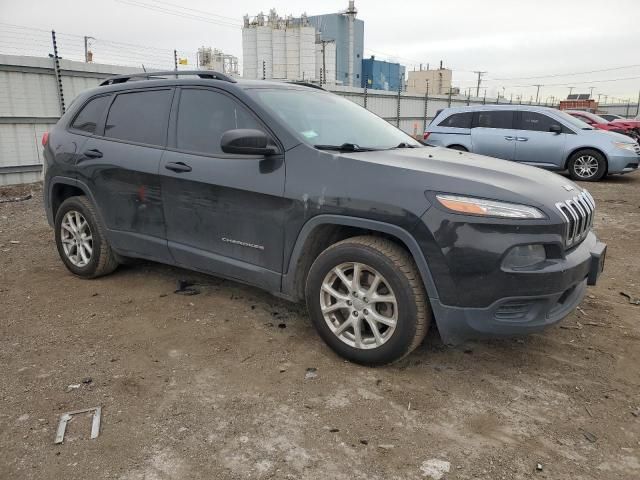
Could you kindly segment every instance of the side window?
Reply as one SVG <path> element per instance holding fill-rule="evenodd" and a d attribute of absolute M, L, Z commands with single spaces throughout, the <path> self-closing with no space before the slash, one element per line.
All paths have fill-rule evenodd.
<path fill-rule="evenodd" d="M 545 115 L 539 113 L 526 111 L 521 111 L 521 129 L 531 131 L 550 132 L 550 127 L 553 125 L 561 126 L 561 123 Z"/>
<path fill-rule="evenodd" d="M 85 105 L 77 115 L 72 123 L 71 128 L 94 134 L 97 126 L 100 121 L 105 110 L 109 103 L 111 97 L 107 95 L 94 98 Z"/>
<path fill-rule="evenodd" d="M 153 145 L 164 146 L 166 137 L 168 117 L 170 109 L 172 94 L 172 90 L 153 90 L 119 94 L 114 101 L 109 111 L 105 127 L 105 137 Z"/>
<path fill-rule="evenodd" d="M 471 128 L 472 120 L 473 116 L 473 112 L 465 112 L 451 115 L 442 121 L 440 122 L 438 126 L 460 128 L 464 128 L 468 129 Z"/>
<path fill-rule="evenodd" d="M 497 110 L 495 111 L 480 111 L 476 113 L 476 119 L 473 127 L 503 129 L 513 129 L 513 123 L 514 111 L 503 111 Z"/>
<path fill-rule="evenodd" d="M 227 95 L 209 90 L 197 89 L 182 89 L 177 117 L 176 148 L 183 150 L 211 154 L 223 153 L 220 147 L 221 137 L 226 131 L 239 128 L 263 130 L 256 119 L 242 106 Z"/>

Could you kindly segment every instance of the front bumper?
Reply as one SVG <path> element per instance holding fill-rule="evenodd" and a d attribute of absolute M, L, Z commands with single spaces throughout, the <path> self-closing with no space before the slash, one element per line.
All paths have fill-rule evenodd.
<path fill-rule="evenodd" d="M 533 275 L 541 275 L 539 279 L 549 279 L 549 274 L 554 278 L 555 291 L 542 295 L 523 295 L 500 298 L 487 307 L 465 307 L 445 305 L 437 299 L 431 299 L 432 308 L 442 340 L 447 344 L 458 344 L 470 339 L 488 337 L 522 335 L 540 331 L 558 322 L 572 312 L 583 299 L 588 284 L 594 286 L 603 268 L 606 251 L 606 245 L 598 241 L 592 232 L 582 243 L 568 254 L 560 266 L 555 265 L 550 272 L 539 271 Z M 524 276 L 530 276 L 531 272 L 523 273 L 523 280 L 531 281 Z M 515 276 L 512 281 L 517 282 L 519 278 Z"/>
<path fill-rule="evenodd" d="M 638 169 L 640 160 L 640 156 L 631 152 L 627 153 L 608 155 L 608 174 L 630 173 Z"/>

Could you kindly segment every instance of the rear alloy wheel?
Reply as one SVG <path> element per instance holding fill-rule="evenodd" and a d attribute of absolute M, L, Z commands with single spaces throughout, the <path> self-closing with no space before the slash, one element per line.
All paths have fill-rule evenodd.
<path fill-rule="evenodd" d="M 393 362 L 406 356 L 420 344 L 426 335 L 430 319 L 424 288 L 415 263 L 406 251 L 392 241 L 377 237 L 364 236 L 351 238 L 337 243 L 328 248 L 317 257 L 310 269 L 306 284 L 306 300 L 311 319 L 316 329 L 325 341 L 335 352 L 353 362 L 370 365 L 379 365 Z"/>
<path fill-rule="evenodd" d="M 576 153 L 570 158 L 568 166 L 570 175 L 574 180 L 589 181 L 596 181 L 601 179 L 604 175 L 606 171 L 606 161 L 602 154 L 593 150 L 584 150 Z"/>
<path fill-rule="evenodd" d="M 112 272 L 119 265 L 115 254 L 111 249 L 93 205 L 86 196 L 75 196 L 67 199 L 61 204 L 56 213 L 55 220 L 55 235 L 56 245 L 60 256 L 65 265 L 72 273 L 85 278 L 95 278 Z"/>

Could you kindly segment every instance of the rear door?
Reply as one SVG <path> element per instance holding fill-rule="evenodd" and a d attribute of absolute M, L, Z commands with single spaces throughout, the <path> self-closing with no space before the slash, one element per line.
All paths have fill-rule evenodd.
<path fill-rule="evenodd" d="M 568 129 L 559 122 L 551 117 L 541 113 L 529 111 L 520 111 L 519 116 L 519 128 L 516 132 L 516 147 L 515 160 L 521 162 L 548 168 L 563 168 L 567 133 Z M 553 126 L 563 129 L 561 133 L 551 132 Z"/>
<path fill-rule="evenodd" d="M 474 115 L 471 133 L 472 151 L 479 154 L 486 155 L 507 160 L 513 160 L 515 157 L 515 112 L 510 110 L 489 110 L 485 111 L 477 111 Z"/>
<path fill-rule="evenodd" d="M 170 129 L 170 147 L 163 157 L 161 166 L 163 199 L 170 250 L 177 263 L 191 268 L 214 273 L 278 291 L 282 266 L 284 212 L 291 204 L 283 198 L 285 178 L 284 155 L 271 156 L 226 154 L 220 148 L 221 135 L 228 130 L 239 128 L 260 129 L 275 138 L 253 113 L 234 97 L 223 91 L 212 88 L 183 87 L 176 99 Z"/>
<path fill-rule="evenodd" d="M 114 95 L 105 117 L 97 128 L 96 134 L 88 139 L 82 150 L 82 156 L 78 162 L 79 180 L 88 186 L 107 230 L 107 234 L 115 249 L 123 253 L 161 261 L 171 261 L 165 237 L 165 225 L 162 204 L 160 178 L 158 174 L 162 153 L 166 143 L 168 121 L 174 88 L 160 88 L 120 92 Z"/>

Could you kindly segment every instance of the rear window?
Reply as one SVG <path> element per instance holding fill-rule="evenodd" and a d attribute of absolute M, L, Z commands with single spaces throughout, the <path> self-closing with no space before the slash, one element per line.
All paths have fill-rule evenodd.
<path fill-rule="evenodd" d="M 447 127 L 460 128 L 464 128 L 468 129 L 471 128 L 473 116 L 473 112 L 465 112 L 451 115 L 439 123 L 438 126 Z"/>
<path fill-rule="evenodd" d="M 114 101 L 109 111 L 105 127 L 105 136 L 112 138 L 151 145 L 165 146 L 168 118 L 172 96 L 172 91 L 167 89 L 119 94 Z"/>
<path fill-rule="evenodd" d="M 481 111 L 477 113 L 477 119 L 474 126 L 482 128 L 509 129 L 513 129 L 513 123 L 514 111 Z"/>
<path fill-rule="evenodd" d="M 84 106 L 75 118 L 71 126 L 74 129 L 84 131 L 90 133 L 95 133 L 97 125 L 100 121 L 105 110 L 110 100 L 110 96 L 101 96 L 92 99 Z"/>

